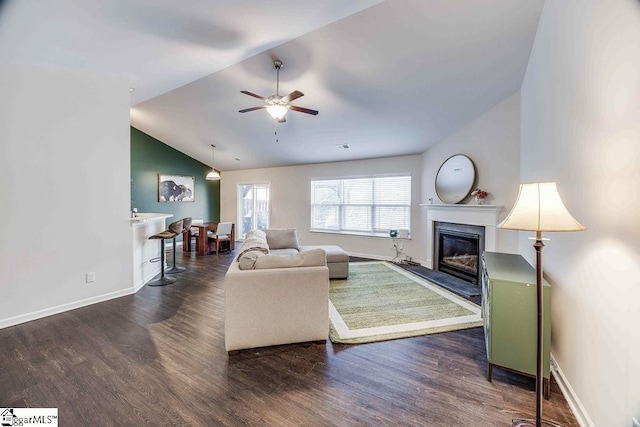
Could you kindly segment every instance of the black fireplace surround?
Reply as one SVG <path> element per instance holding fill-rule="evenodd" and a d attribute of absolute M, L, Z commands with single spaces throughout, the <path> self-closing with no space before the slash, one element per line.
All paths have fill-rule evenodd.
<path fill-rule="evenodd" d="M 484 237 L 485 231 L 483 226 L 479 226 L 444 222 L 434 222 L 434 269 L 457 277 L 474 284 L 480 285 L 480 257 L 484 249 Z"/>

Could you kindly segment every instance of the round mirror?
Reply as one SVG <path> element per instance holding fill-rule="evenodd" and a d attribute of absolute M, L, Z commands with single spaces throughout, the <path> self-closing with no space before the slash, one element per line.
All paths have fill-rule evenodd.
<path fill-rule="evenodd" d="M 468 195 L 471 190 L 475 180 L 475 168 L 471 159 L 464 155 L 459 154 L 448 158 L 441 166 L 436 176 L 435 187 L 438 198 L 443 202 L 449 204 L 455 204 L 460 202 Z"/>

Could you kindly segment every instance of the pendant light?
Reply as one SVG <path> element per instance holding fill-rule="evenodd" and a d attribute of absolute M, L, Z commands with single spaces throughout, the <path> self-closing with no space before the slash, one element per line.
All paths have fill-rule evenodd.
<path fill-rule="evenodd" d="M 212 170 L 207 174 L 206 179 L 207 180 L 214 181 L 222 179 L 219 172 L 215 170 L 214 166 L 215 158 L 215 145 L 211 144 L 212 148 L 212 161 L 213 159 L 212 166 Z"/>

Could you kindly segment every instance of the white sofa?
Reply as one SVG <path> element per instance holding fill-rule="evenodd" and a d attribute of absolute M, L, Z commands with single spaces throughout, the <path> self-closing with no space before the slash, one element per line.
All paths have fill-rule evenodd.
<path fill-rule="evenodd" d="M 267 254 L 266 239 L 258 239 L 262 234 L 251 231 L 225 275 L 225 349 L 231 353 L 241 349 L 314 341 L 325 341 L 328 336 L 329 321 L 328 316 L 329 274 L 324 251 L 318 248 L 290 254 Z"/>
<path fill-rule="evenodd" d="M 292 254 L 301 253 L 316 249 L 321 249 L 325 251 L 326 255 L 326 262 L 329 269 L 329 275 L 330 279 L 346 279 L 349 274 L 349 256 L 341 247 L 334 245 L 324 245 L 300 246 L 298 242 L 296 229 L 264 229 L 270 254 Z"/>

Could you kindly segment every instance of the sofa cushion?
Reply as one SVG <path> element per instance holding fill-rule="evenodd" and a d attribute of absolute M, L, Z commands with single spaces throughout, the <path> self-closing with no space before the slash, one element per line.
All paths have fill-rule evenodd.
<path fill-rule="evenodd" d="M 269 248 L 276 249 L 288 248 L 299 249 L 299 246 L 296 229 L 292 228 L 293 229 L 268 229 L 264 230 L 266 235 L 267 243 Z"/>
<path fill-rule="evenodd" d="M 258 256 L 255 262 L 255 269 L 291 268 L 296 267 L 326 266 L 326 253 L 321 249 L 314 249 L 302 253 L 298 253 L 291 255 L 273 255 L 273 254 Z"/>

